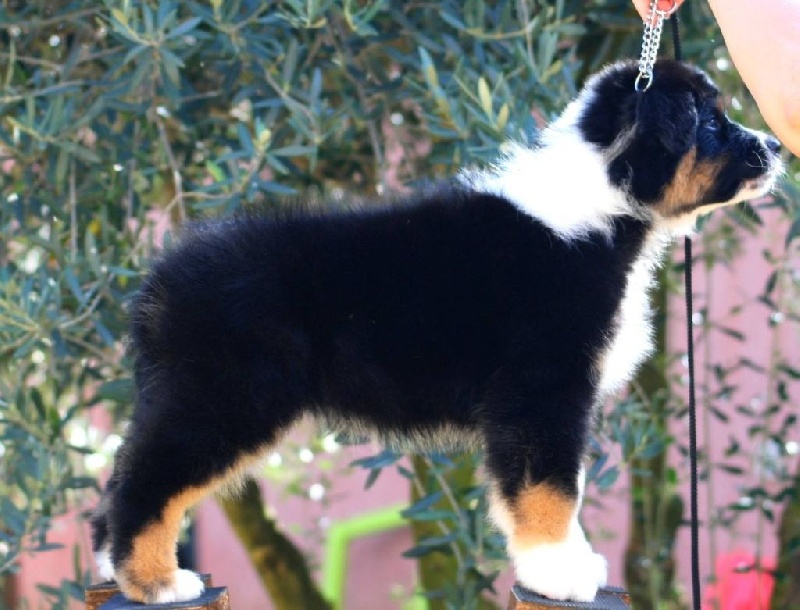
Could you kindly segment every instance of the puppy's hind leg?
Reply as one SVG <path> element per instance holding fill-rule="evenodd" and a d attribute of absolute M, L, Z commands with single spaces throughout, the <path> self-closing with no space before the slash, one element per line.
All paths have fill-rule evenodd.
<path fill-rule="evenodd" d="M 606 584 L 607 566 L 604 557 L 593 552 L 578 521 L 578 514 L 582 498 L 584 476 L 581 461 L 583 454 L 583 423 L 560 421 L 560 414 L 548 413 L 543 421 L 508 421 L 498 426 L 495 422 L 487 433 L 487 466 L 490 477 L 490 517 L 507 539 L 507 549 L 514 564 L 518 581 L 524 586 L 542 595 L 558 600 L 593 601 L 598 588 Z M 578 410 L 565 409 L 578 418 L 586 416 Z"/>
<path fill-rule="evenodd" d="M 148 497 L 148 489 L 153 483 L 147 475 L 130 473 L 115 491 L 111 515 L 113 563 L 116 579 L 121 589 L 129 599 L 147 603 L 164 603 L 187 600 L 199 596 L 203 590 L 202 582 L 196 576 L 186 571 L 178 569 L 176 550 L 181 521 L 186 510 L 212 490 L 210 485 L 189 486 L 162 493 L 154 497 Z"/>
<path fill-rule="evenodd" d="M 106 515 L 115 578 L 123 593 L 131 600 L 149 603 L 164 603 L 193 599 L 202 593 L 203 585 L 195 573 L 178 569 L 176 547 L 181 524 L 186 511 L 202 499 L 243 474 L 277 437 L 282 428 L 272 409 L 261 412 L 233 388 L 224 396 L 214 390 L 218 381 L 205 385 L 197 378 L 185 386 L 179 374 L 174 374 L 161 383 L 145 386 L 139 398 L 133 420 L 117 457 L 116 478 L 109 496 L 109 506 Z M 188 398 L 189 406 L 184 405 L 184 397 Z"/>
<path fill-rule="evenodd" d="M 146 603 L 166 603 L 196 598 L 204 591 L 200 579 L 190 571 L 178 569 L 176 550 L 181 524 L 187 510 L 240 474 L 255 460 L 254 455 L 242 452 L 237 455 L 217 456 L 212 465 L 200 452 L 209 449 L 161 437 L 150 442 L 134 440 L 124 447 L 126 464 L 118 484 L 112 491 L 108 519 L 114 575 L 120 588 L 129 599 Z"/>

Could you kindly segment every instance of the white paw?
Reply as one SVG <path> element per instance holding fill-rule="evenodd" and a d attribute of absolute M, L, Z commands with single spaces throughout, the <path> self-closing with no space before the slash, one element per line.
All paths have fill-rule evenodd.
<path fill-rule="evenodd" d="M 191 571 L 187 570 L 176 570 L 173 576 L 173 581 L 171 587 L 162 587 L 150 602 L 160 604 L 191 600 L 200 596 L 204 590 L 204 584 L 198 575 Z"/>
<path fill-rule="evenodd" d="M 590 546 L 581 534 L 580 538 L 575 536 L 562 543 L 542 544 L 520 552 L 512 553 L 518 580 L 523 586 L 539 594 L 552 599 L 592 602 L 599 588 L 607 583 L 607 563 L 603 556 L 593 552 Z"/>
<path fill-rule="evenodd" d="M 106 546 L 95 553 L 95 561 L 99 577 L 104 580 L 114 580 L 114 568 L 111 559 L 110 547 Z"/>

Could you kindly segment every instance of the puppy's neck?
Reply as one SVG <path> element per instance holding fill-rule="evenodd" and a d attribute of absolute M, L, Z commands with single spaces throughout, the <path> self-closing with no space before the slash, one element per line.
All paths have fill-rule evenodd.
<path fill-rule="evenodd" d="M 521 211 L 541 222 L 564 240 L 582 239 L 598 232 L 611 235 L 614 217 L 634 214 L 634 208 L 624 192 L 611 184 L 608 177 L 606 159 L 596 147 L 583 139 L 577 129 L 559 121 L 543 133 L 539 143 L 535 148 L 513 143 L 505 145 L 504 156 L 491 168 L 481 171 L 463 171 L 460 179 L 475 190 L 504 197 Z"/>

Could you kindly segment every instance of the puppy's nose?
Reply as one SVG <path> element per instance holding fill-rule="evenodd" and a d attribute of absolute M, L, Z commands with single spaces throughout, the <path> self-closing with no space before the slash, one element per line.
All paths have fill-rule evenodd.
<path fill-rule="evenodd" d="M 775 138 L 771 136 L 767 136 L 766 141 L 766 146 L 772 153 L 776 154 L 780 153 L 781 149 L 781 145 L 780 141 Z"/>

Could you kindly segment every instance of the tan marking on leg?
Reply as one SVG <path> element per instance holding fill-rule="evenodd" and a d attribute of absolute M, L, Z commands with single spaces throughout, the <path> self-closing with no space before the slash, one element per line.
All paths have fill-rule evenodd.
<path fill-rule="evenodd" d="M 510 548 L 519 551 L 542 544 L 562 542 L 567 539 L 571 522 L 575 519 L 579 499 L 570 497 L 562 491 L 546 482 L 524 488 L 512 501 L 505 500 L 493 485 L 490 489 L 490 514 L 493 521 L 507 537 Z"/>
<path fill-rule="evenodd" d="M 546 483 L 542 483 L 524 489 L 514 500 L 512 506 L 512 514 L 514 521 L 514 545 L 518 548 L 523 548 L 545 543 L 563 542 L 567 537 L 569 526 L 575 515 L 577 499 L 569 497 L 562 491 Z"/>
<path fill-rule="evenodd" d="M 247 470 L 258 461 L 262 452 L 242 458 L 223 475 L 213 478 L 206 485 L 188 487 L 171 498 L 164 507 L 159 518 L 145 526 L 133 539 L 131 553 L 120 566 L 116 566 L 116 577 L 121 590 L 129 599 L 151 603 L 159 588 L 171 586 L 174 575 L 178 568 L 176 552 L 181 523 L 187 510 L 209 495 L 220 489 L 226 489 L 237 486 Z"/>
<path fill-rule="evenodd" d="M 182 519 L 187 510 L 213 491 L 213 485 L 188 488 L 168 501 L 158 520 L 150 523 L 134 538 L 131 554 L 117 570 L 120 588 L 129 599 L 151 601 L 147 598 L 155 592 L 151 589 L 170 585 L 173 575 L 178 568 L 176 552 L 176 547 Z"/>

